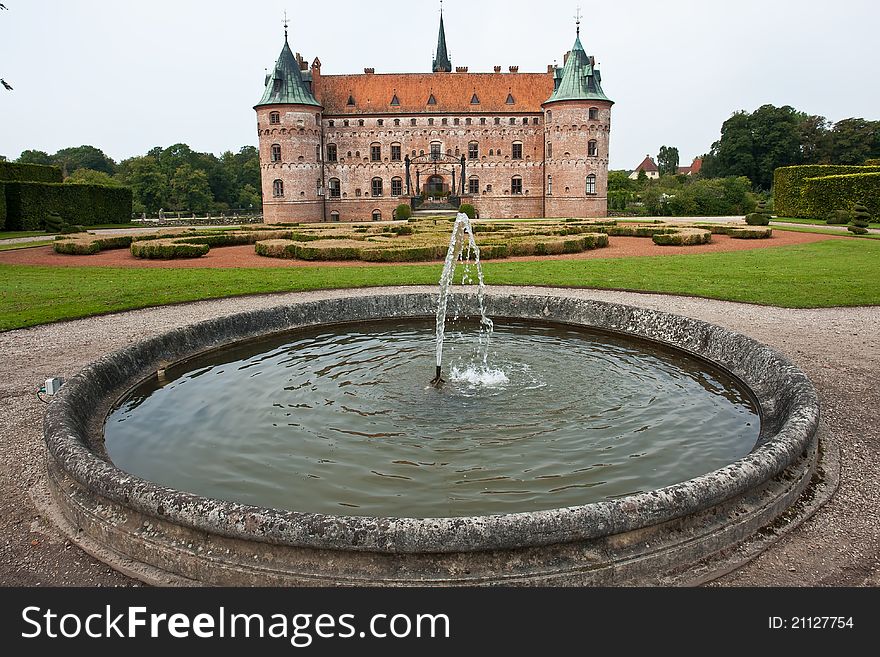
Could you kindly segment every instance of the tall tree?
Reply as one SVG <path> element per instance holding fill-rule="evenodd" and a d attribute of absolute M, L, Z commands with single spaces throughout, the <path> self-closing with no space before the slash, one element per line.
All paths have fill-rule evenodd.
<path fill-rule="evenodd" d="M 207 174 L 203 171 L 194 168 L 189 164 L 182 164 L 175 172 L 171 182 L 171 198 L 174 209 L 203 213 L 209 209 L 213 198 Z"/>
<path fill-rule="evenodd" d="M 115 174 L 116 164 L 112 159 L 105 155 L 102 150 L 90 145 L 81 145 L 83 146 L 61 149 L 52 156 L 53 164 L 60 167 L 66 176 L 72 175 L 77 169 L 83 168 L 106 173 L 110 175 Z"/>
<path fill-rule="evenodd" d="M 16 161 L 17 163 L 28 164 L 32 164 L 49 165 L 53 164 L 51 156 L 45 152 L 37 150 L 24 150 Z"/>
<path fill-rule="evenodd" d="M 135 212 L 144 212 L 155 213 L 162 208 L 169 208 L 171 204 L 169 196 L 170 182 L 154 157 L 146 156 L 142 157 L 131 158 L 120 163 L 118 176 L 120 180 L 133 189 L 133 207 Z"/>
<path fill-rule="evenodd" d="M 679 164 L 679 153 L 677 147 L 668 147 L 664 145 L 660 148 L 657 160 L 657 165 L 661 176 L 668 175 L 676 175 Z"/>
<path fill-rule="evenodd" d="M 866 159 L 880 157 L 880 121 L 867 121 L 861 118 L 848 118 L 840 121 L 835 124 L 831 133 L 832 151 L 834 164 L 862 164 Z"/>

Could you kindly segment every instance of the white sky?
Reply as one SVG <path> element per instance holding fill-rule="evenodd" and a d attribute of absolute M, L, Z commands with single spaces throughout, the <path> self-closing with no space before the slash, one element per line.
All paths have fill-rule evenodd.
<path fill-rule="evenodd" d="M 360 73 L 366 65 L 380 72 L 429 72 L 439 19 L 437 0 L 392 0 L 308 2 L 297 0 L 2 0 L 9 10 L 0 12 L 0 76 L 15 87 L 14 93 L 0 89 L 0 154 L 15 159 L 24 148 L 54 152 L 63 147 L 92 144 L 117 160 L 144 153 L 152 147 L 184 142 L 197 150 L 217 153 L 257 142 L 253 106 L 260 98 L 265 68 L 271 68 L 283 44 L 282 14 L 289 11 L 291 47 L 311 60 L 319 56 L 324 74 Z M 735 110 L 755 110 L 761 104 L 788 105 L 835 121 L 852 116 L 880 120 L 880 86 L 876 79 L 876 31 L 880 21 L 880 4 L 874 0 L 740 0 L 722 3 L 709 0 L 623 0 L 592 3 L 581 0 L 583 47 L 600 62 L 605 93 L 615 102 L 611 139 L 611 169 L 630 169 L 665 144 L 679 148 L 682 164 L 707 151 L 720 134 L 720 126 Z M 444 16 L 452 64 L 480 72 L 517 64 L 522 72 L 540 72 L 570 49 L 575 37 L 574 16 L 579 0 L 445 0 Z"/>

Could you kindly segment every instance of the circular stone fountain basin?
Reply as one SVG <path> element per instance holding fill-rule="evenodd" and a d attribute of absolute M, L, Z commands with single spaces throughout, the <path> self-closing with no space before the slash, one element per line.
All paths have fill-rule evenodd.
<path fill-rule="evenodd" d="M 817 397 L 807 377 L 778 354 L 751 339 L 696 320 L 626 306 L 553 297 L 488 295 L 488 313 L 497 320 L 489 364 L 504 376 L 475 376 L 466 370 L 472 344 L 453 336 L 445 354 L 447 385 L 439 391 L 425 385 L 433 370 L 432 335 L 425 321 L 436 309 L 436 295 L 413 293 L 330 299 L 211 320 L 148 340 L 96 361 L 67 383 L 49 407 L 45 422 L 51 488 L 58 507 L 85 547 L 116 564 L 138 562 L 137 574 L 148 581 L 223 584 L 560 584 L 657 583 L 746 538 L 784 512 L 808 484 L 816 461 Z M 472 296 L 455 296 L 462 317 L 476 312 Z"/>

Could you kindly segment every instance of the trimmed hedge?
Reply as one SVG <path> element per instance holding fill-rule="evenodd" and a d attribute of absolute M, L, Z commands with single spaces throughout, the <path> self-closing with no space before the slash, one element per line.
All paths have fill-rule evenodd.
<path fill-rule="evenodd" d="M 814 165 L 797 166 L 777 168 L 774 173 L 773 198 L 775 214 L 782 217 L 794 217 L 824 219 L 830 212 L 819 213 L 812 204 L 804 198 L 807 179 L 852 174 L 880 172 L 880 167 L 874 166 Z M 832 205 L 831 209 L 843 206 L 837 205 Z"/>
<path fill-rule="evenodd" d="M 6 182 L 7 228 L 11 230 L 44 230 L 46 217 L 56 212 L 67 224 L 92 225 L 102 223 L 127 223 L 131 219 L 132 199 L 132 190 L 128 188 L 56 183 Z"/>
<path fill-rule="evenodd" d="M 86 234 L 65 238 L 57 238 L 53 244 L 53 248 L 56 253 L 72 255 L 91 255 L 96 254 L 103 250 L 108 250 L 129 248 L 133 242 L 132 235 L 101 237 Z"/>
<path fill-rule="evenodd" d="M 6 207 L 5 186 L 3 182 L 0 182 L 0 230 L 4 230 L 6 225 Z"/>
<path fill-rule="evenodd" d="M 279 239 L 274 239 L 257 242 L 255 245 L 255 251 L 257 255 L 265 257 L 292 259 L 296 258 L 296 249 L 297 243 L 291 240 Z"/>
<path fill-rule="evenodd" d="M 61 183 L 63 178 L 61 169 L 53 166 L 32 164 L 22 164 L 7 162 L 0 162 L 0 181 L 28 182 Z"/>
<path fill-rule="evenodd" d="M 176 259 L 195 258 L 203 256 L 209 252 L 210 248 L 207 244 L 185 244 L 172 239 L 143 241 L 133 242 L 130 247 L 131 254 L 136 258 L 147 259 L 160 259 L 165 260 Z"/>
<path fill-rule="evenodd" d="M 711 242 L 712 231 L 695 228 L 681 228 L 672 232 L 658 233 L 652 236 L 653 242 L 660 246 L 683 246 L 707 244 Z"/>
<path fill-rule="evenodd" d="M 368 262 L 422 262 L 443 259 L 446 249 L 438 246 L 413 246 L 411 247 L 400 247 L 383 249 L 379 248 L 364 248 L 359 251 L 359 259 Z"/>
<path fill-rule="evenodd" d="M 876 168 L 876 172 L 845 175 L 834 175 L 807 179 L 803 193 L 803 203 L 810 213 L 808 217 L 825 218 L 831 215 L 834 210 L 842 208 L 851 208 L 857 200 L 861 199 L 867 207 L 870 214 L 874 216 L 880 215 L 880 168 Z"/>
<path fill-rule="evenodd" d="M 772 237 L 772 227 L 755 226 L 753 227 L 730 227 L 725 233 L 733 239 L 767 239 Z"/>

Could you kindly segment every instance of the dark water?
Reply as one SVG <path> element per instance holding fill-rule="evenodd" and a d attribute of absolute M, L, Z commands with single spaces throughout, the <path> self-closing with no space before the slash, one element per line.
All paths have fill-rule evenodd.
<path fill-rule="evenodd" d="M 295 333 L 210 354 L 168 371 L 164 387 L 155 378 L 136 389 L 109 417 L 105 427 L 106 449 L 118 467 L 152 481 L 205 496 L 264 506 L 341 515 L 440 517 L 520 512 L 584 504 L 669 485 L 717 469 L 748 453 L 757 441 L 760 422 L 750 398 L 735 381 L 698 360 L 648 344 L 578 329 L 500 320 L 491 341 L 489 364 L 503 372 L 508 381 L 487 386 L 451 379 L 441 391 L 426 386 L 434 371 L 434 331 L 431 322 L 367 323 Z M 473 327 L 461 324 L 448 329 L 444 373 L 449 380 L 452 366 L 465 370 L 473 357 Z"/>

